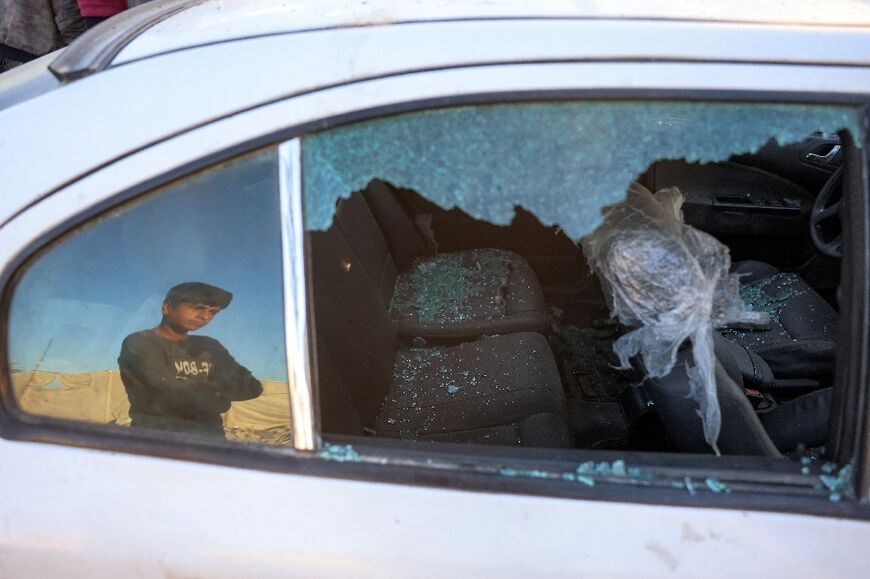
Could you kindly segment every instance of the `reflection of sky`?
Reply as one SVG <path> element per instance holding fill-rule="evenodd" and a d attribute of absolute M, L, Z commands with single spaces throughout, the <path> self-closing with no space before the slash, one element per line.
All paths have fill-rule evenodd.
<path fill-rule="evenodd" d="M 237 360 L 261 379 L 286 380 L 283 344 L 280 245 L 276 156 L 270 152 L 230 164 L 169 186 L 157 194 L 115 212 L 69 237 L 38 258 L 26 273 L 13 299 L 10 334 L 10 360 L 16 368 L 72 372 L 116 368 L 121 342 L 129 333 L 158 325 L 163 297 L 171 286 L 186 281 L 203 281 L 234 292 L 233 303 L 200 333 L 218 339 Z"/>

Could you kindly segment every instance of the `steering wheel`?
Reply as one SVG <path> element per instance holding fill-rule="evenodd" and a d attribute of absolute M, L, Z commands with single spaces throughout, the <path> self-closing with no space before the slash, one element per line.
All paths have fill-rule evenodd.
<path fill-rule="evenodd" d="M 811 211 L 810 220 L 810 233 L 812 241 L 818 250 L 825 255 L 836 258 L 842 258 L 842 227 L 837 223 L 840 233 L 830 240 L 825 239 L 822 232 L 824 223 L 834 219 L 839 221 L 840 199 L 832 202 L 836 195 L 841 189 L 843 178 L 843 170 L 841 166 L 833 173 L 817 196 Z"/>

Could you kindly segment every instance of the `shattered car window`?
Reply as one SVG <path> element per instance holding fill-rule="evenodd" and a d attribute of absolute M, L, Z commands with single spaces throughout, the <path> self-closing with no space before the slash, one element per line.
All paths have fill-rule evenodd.
<path fill-rule="evenodd" d="M 833 133 L 843 129 L 860 135 L 860 114 L 855 108 L 811 105 L 598 101 L 461 107 L 410 114 L 346 126 L 305 137 L 303 157 L 306 198 L 306 226 L 317 231 L 330 226 L 336 201 L 366 187 L 373 178 L 387 181 L 396 187 L 415 190 L 444 209 L 459 207 L 474 218 L 501 225 L 509 224 L 518 205 L 532 212 L 545 225 L 557 224 L 574 240 L 585 236 L 601 222 L 601 207 L 621 201 L 630 183 L 657 160 L 676 159 L 704 163 L 726 160 L 734 154 L 756 151 L 772 139 L 779 143 L 798 142 L 814 132 Z"/>
<path fill-rule="evenodd" d="M 770 151 L 787 151 L 817 136 L 861 140 L 861 112 L 851 106 L 661 101 L 573 101 L 466 106 L 403 114 L 324 130 L 302 139 L 303 201 L 310 253 L 321 417 L 325 432 L 428 441 L 525 446 L 737 453 L 779 455 L 823 446 L 820 426 L 811 433 L 782 433 L 776 425 L 808 395 L 826 405 L 833 384 L 838 270 L 824 278 L 806 259 L 816 253 L 809 236 L 809 210 L 834 167 L 824 168 L 805 182 L 787 170 L 777 175 L 763 162 Z M 759 439 L 741 447 L 741 435 Z"/>

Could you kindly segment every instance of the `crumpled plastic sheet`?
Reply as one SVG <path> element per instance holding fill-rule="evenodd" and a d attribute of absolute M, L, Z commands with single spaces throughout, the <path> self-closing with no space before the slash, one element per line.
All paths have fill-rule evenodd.
<path fill-rule="evenodd" d="M 681 215 L 682 195 L 677 188 L 663 189 L 654 195 L 635 182 L 630 188 L 626 200 L 605 210 L 603 224 L 581 241 L 587 260 L 601 280 L 610 299 L 611 313 L 624 325 L 636 328 L 617 339 L 613 347 L 623 368 L 629 368 L 631 358 L 639 354 L 649 375 L 653 378 L 667 375 L 675 365 L 678 350 L 685 340 L 691 339 L 693 363 L 687 368 L 690 384 L 690 396 L 698 403 L 705 439 L 718 454 L 717 440 L 722 423 L 716 389 L 713 329 L 746 318 L 746 309 L 739 292 L 739 276 L 730 273 L 730 257 L 728 249 L 712 236 L 682 223 Z"/>
<path fill-rule="evenodd" d="M 490 249 L 439 254 L 433 257 L 419 258 L 413 262 L 407 272 L 400 275 L 397 279 L 389 311 L 393 319 L 427 323 L 436 323 L 500 319 L 506 316 L 504 293 L 509 272 L 509 259 L 506 252 Z"/>

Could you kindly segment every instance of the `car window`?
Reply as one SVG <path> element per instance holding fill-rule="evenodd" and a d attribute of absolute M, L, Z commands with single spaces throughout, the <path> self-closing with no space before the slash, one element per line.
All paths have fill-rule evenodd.
<path fill-rule="evenodd" d="M 814 490 L 838 500 L 852 479 L 849 464 L 834 464 L 828 436 L 842 323 L 841 265 L 854 257 L 843 242 L 844 169 L 863 141 L 861 111 L 848 106 L 614 100 L 473 105 L 399 114 L 333 127 L 289 142 L 188 176 L 88 220 L 39 251 L 19 269 L 10 302 L 8 358 L 14 401 L 27 414 L 149 432 L 298 446 L 328 460 L 388 464 L 389 459 L 363 451 L 366 442 L 439 452 L 504 452 L 504 447 L 567 450 L 609 450 L 626 454 L 569 468 L 492 466 L 497 474 L 593 484 L 600 476 L 647 481 L 656 476 L 624 461 L 638 451 L 758 456 L 790 460 L 831 480 Z M 291 439 L 290 404 L 308 420 L 308 366 L 288 377 L 286 350 L 309 350 L 318 429 L 308 443 Z M 289 291 L 290 309 L 311 322 L 292 328 L 293 348 L 285 348 L 282 243 L 293 284 L 307 292 Z M 296 219 L 304 208 L 305 243 L 280 227 L 289 200 Z M 697 481 L 681 476 L 668 482 L 694 495 Z M 703 484 L 712 492 L 727 492 L 727 483 L 712 476 Z"/>
<path fill-rule="evenodd" d="M 278 163 L 275 149 L 218 165 L 168 185 L 96 217 L 63 236 L 25 265 L 12 299 L 9 322 L 9 354 L 13 394 L 20 409 L 27 413 L 110 426 L 272 444 L 289 444 L 291 440 L 282 308 L 281 247 L 278 202 Z"/>
<path fill-rule="evenodd" d="M 491 445 L 755 455 L 813 460 L 824 455 L 838 338 L 840 262 L 824 250 L 842 249 L 840 223 L 834 218 L 842 190 L 842 147 L 862 138 L 860 112 L 849 106 L 657 101 L 565 102 L 464 106 L 401 114 L 325 130 L 302 138 L 303 187 L 310 256 L 321 420 L 325 433 L 416 441 Z M 807 161 L 821 157 L 828 162 L 807 172 Z M 825 210 L 825 224 L 809 218 Z"/>

